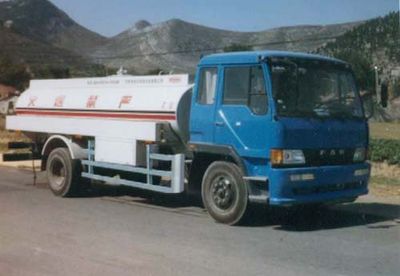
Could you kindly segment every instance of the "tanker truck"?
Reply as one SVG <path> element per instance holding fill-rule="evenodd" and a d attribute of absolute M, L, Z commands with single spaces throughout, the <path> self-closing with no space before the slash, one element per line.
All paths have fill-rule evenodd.
<path fill-rule="evenodd" d="M 149 190 L 158 193 L 179 194 L 187 192 L 198 192 L 210 216 L 218 222 L 233 225 L 242 221 L 252 203 L 280 206 L 307 205 L 350 202 L 367 193 L 370 167 L 367 161 L 368 137 L 368 126 L 351 66 L 343 61 L 322 56 L 290 52 L 268 51 L 215 54 L 203 57 L 197 67 L 194 84 L 189 83 L 189 75 L 134 76 L 120 75 L 98 78 L 54 80 L 33 80 L 16 104 L 16 115 L 7 117 L 6 124 L 8 129 L 22 132 L 29 136 L 40 151 L 42 170 L 46 170 L 50 189 L 58 197 L 72 197 L 86 187 L 88 180 Z"/>

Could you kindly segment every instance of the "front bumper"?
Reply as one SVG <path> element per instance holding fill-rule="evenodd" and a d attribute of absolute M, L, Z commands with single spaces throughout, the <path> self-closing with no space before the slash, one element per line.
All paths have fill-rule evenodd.
<path fill-rule="evenodd" d="M 365 163 L 359 164 L 334 166 L 299 168 L 281 169 L 272 169 L 269 178 L 269 203 L 272 205 L 280 205 L 287 206 L 300 204 L 330 202 L 339 202 L 353 199 L 368 193 L 368 182 L 370 174 L 370 164 Z"/>

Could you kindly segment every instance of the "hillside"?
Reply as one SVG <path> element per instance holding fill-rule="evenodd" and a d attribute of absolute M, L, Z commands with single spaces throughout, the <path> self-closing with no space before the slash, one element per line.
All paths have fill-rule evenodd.
<path fill-rule="evenodd" d="M 17 66 L 15 67 L 25 66 L 30 73 L 35 78 L 54 78 L 62 74 L 63 77 L 72 76 L 78 77 L 100 75 L 104 74 L 104 68 L 91 62 L 89 58 L 83 57 L 70 51 L 63 49 L 44 43 L 30 39 L 0 25 L 0 67 L 7 66 Z M 0 72 L 8 69 L 7 68 L 0 68 Z M 14 68 L 8 68 L 11 72 Z"/>
<path fill-rule="evenodd" d="M 400 34 L 399 13 L 393 12 L 386 16 L 377 18 L 370 20 L 348 32 L 334 41 L 329 43 L 324 47 L 320 48 L 317 52 L 337 57 L 353 55 L 361 56 L 370 61 L 370 63 L 379 67 L 388 68 L 396 67 L 400 65 Z"/>
<path fill-rule="evenodd" d="M 73 76 L 91 76 L 100 74 L 104 71 L 102 66 L 94 65 L 92 61 L 85 56 L 85 52 L 97 45 L 96 41 L 106 41 L 102 37 L 85 29 L 73 21 L 64 13 L 57 8 L 47 0 L 2 0 L 0 4 L 0 72 L 11 74 L 16 70 L 21 73 L 23 69 L 20 68 L 26 68 L 27 73 L 35 78 L 51 78 Z M 21 80 L 22 84 L 14 84 L 17 80 L 10 81 L 10 83 L 19 87 L 23 87 L 26 82 L 25 78 Z M 8 82 L 4 78 L 3 73 L 3 82 Z"/>
<path fill-rule="evenodd" d="M 94 47 L 104 43 L 106 39 L 98 34 L 88 30 L 75 22 L 70 17 L 47 0 L 10 0 L 6 1 L 0 1 L 0 20 L 6 23 L 14 31 L 19 34 L 32 40 L 50 44 L 57 47 L 62 48 L 82 54 L 88 52 Z"/>
<path fill-rule="evenodd" d="M 393 12 L 386 16 L 377 18 L 370 20 L 348 32 L 334 41 L 317 50 L 318 53 L 333 56 L 350 62 L 353 66 L 360 85 L 363 90 L 375 91 L 375 76 L 374 67 L 378 67 L 378 74 L 380 83 L 385 82 L 388 86 L 388 107 L 379 111 L 379 115 L 378 119 L 388 120 L 395 119 L 400 119 L 400 35 L 399 12 Z"/>
<path fill-rule="evenodd" d="M 66 50 L 62 49 L 37 41 L 30 39 L 1 26 L 0 27 L 0 56 L 6 56 L 18 63 L 37 64 L 54 66 L 62 64 L 66 66 L 78 65 L 84 62 L 81 57 Z"/>
<path fill-rule="evenodd" d="M 52 64 L 61 64 L 68 67 L 72 64 L 87 63 L 88 57 L 91 63 L 101 63 L 110 67 L 118 67 L 123 66 L 136 73 L 144 73 L 159 68 L 165 71 L 186 72 L 193 72 L 196 65 L 201 55 L 221 51 L 226 47 L 233 45 L 249 45 L 251 49 L 270 49 L 304 51 L 310 51 L 318 48 L 362 23 L 355 23 L 320 26 L 302 26 L 286 27 L 258 32 L 237 32 L 217 29 L 191 23 L 176 19 L 153 25 L 142 19 L 133 27 L 112 38 L 106 38 L 83 27 L 74 21 L 65 13 L 47 0 L 2 0 L 0 4 L 0 23 L 4 26 L 0 38 L 4 37 L 3 42 L 3 55 L 9 55 L 31 63 L 37 61 Z M 9 30 L 7 34 L 3 34 L 5 29 Z M 80 60 L 79 56 L 85 56 Z"/>
<path fill-rule="evenodd" d="M 359 25 L 361 22 L 322 26 L 304 26 L 286 27 L 258 32 L 238 32 L 216 29 L 187 22 L 177 19 L 172 20 L 154 25 L 145 24 L 139 28 L 135 26 L 110 39 L 106 44 L 99 47 L 91 56 L 95 59 L 109 66 L 118 67 L 122 65 L 141 73 L 157 68 L 168 70 L 193 72 L 200 56 L 204 54 L 221 51 L 225 47 L 235 44 L 250 45 L 254 49 L 264 48 L 282 50 L 309 51 L 319 47 Z"/>

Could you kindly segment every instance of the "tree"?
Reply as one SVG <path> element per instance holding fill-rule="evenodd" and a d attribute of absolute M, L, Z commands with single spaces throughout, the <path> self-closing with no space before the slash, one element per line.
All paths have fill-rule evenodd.
<path fill-rule="evenodd" d="M 343 60 L 351 64 L 357 80 L 358 84 L 362 90 L 374 91 L 375 87 L 375 78 L 373 66 L 372 62 L 361 54 L 355 51 L 351 50 L 349 51 L 345 51 L 338 53 L 335 57 L 339 59 Z"/>
<path fill-rule="evenodd" d="M 223 51 L 226 52 L 230 52 L 247 51 L 251 51 L 252 49 L 252 47 L 248 45 L 239 44 L 233 43 L 235 44 L 232 44 L 223 48 Z"/>
<path fill-rule="evenodd" d="M 15 63 L 8 58 L 4 57 L 0 59 L 0 83 L 14 87 L 18 90 L 23 91 L 28 85 L 31 76 L 27 69 L 27 65 Z"/>
<path fill-rule="evenodd" d="M 165 71 L 164 71 L 160 68 L 156 68 L 154 69 L 149 70 L 145 73 L 143 74 L 146 75 L 159 75 L 161 73 L 165 73 Z"/>
<path fill-rule="evenodd" d="M 39 67 L 35 68 L 34 72 L 34 76 L 35 78 L 46 79 L 55 79 L 70 78 L 70 69 L 66 67 L 57 67 L 55 66 L 46 65 Z"/>

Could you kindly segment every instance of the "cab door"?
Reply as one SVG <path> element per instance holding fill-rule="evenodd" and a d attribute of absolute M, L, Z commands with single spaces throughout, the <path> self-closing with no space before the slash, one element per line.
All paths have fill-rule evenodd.
<path fill-rule="evenodd" d="M 256 157 L 266 157 L 268 152 L 268 128 L 271 121 L 269 113 L 267 88 L 263 65 L 260 64 L 256 65 L 225 66 L 223 69 L 223 79 L 220 84 L 221 95 L 219 99 L 215 116 L 215 143 L 233 146 L 239 152 L 241 156 Z"/>
<path fill-rule="evenodd" d="M 216 93 L 217 95 L 218 74 L 218 66 L 211 66 L 209 67 L 203 67 L 198 69 L 196 81 L 196 86 L 194 90 L 192 102 L 190 124 L 190 141 L 193 143 L 205 143 L 210 144 L 214 143 L 215 131 Z"/>

